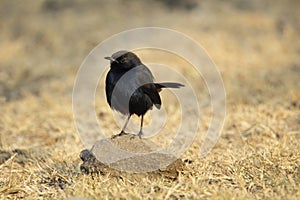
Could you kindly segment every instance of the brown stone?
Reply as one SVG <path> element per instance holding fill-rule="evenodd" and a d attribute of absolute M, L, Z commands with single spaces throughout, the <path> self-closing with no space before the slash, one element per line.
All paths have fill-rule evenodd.
<path fill-rule="evenodd" d="M 129 134 L 112 138 L 108 138 L 97 141 L 91 150 L 83 150 L 80 156 L 83 162 L 80 168 L 83 173 L 98 173 L 103 174 L 120 171 L 127 172 L 143 172 L 159 174 L 172 179 L 176 179 L 180 171 L 184 171 L 184 162 L 173 155 L 163 150 L 149 139 L 145 138 L 141 139 L 138 137 Z"/>

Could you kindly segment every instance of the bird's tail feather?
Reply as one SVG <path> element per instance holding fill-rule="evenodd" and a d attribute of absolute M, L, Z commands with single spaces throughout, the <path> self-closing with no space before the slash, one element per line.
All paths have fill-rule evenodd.
<path fill-rule="evenodd" d="M 166 82 L 162 83 L 155 83 L 155 87 L 158 89 L 165 88 L 177 88 L 184 87 L 184 85 L 180 83 L 170 82 Z"/>

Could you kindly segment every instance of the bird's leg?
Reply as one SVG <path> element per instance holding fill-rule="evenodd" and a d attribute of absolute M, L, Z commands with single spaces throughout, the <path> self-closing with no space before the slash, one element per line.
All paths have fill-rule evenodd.
<path fill-rule="evenodd" d="M 128 116 L 126 121 L 121 131 L 121 133 L 125 133 L 125 130 L 130 119 L 131 115 L 130 113 L 129 116 Z"/>
<path fill-rule="evenodd" d="M 141 121 L 140 130 L 138 135 L 141 140 L 141 137 L 143 134 L 142 130 L 143 126 L 143 121 L 144 115 L 141 116 Z"/>
<path fill-rule="evenodd" d="M 125 130 L 130 119 L 131 115 L 132 114 L 129 114 L 123 127 L 120 133 L 116 135 L 113 135 L 112 138 L 113 139 L 119 136 L 125 135 L 129 134 L 125 132 Z"/>

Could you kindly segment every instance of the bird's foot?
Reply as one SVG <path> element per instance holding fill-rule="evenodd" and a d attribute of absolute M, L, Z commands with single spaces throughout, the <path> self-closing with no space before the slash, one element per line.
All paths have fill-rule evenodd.
<path fill-rule="evenodd" d="M 137 134 L 139 135 L 134 135 L 133 133 L 130 137 L 131 140 L 137 137 L 138 136 L 140 140 L 142 138 L 143 132 L 141 131 Z"/>
<path fill-rule="evenodd" d="M 140 130 L 138 134 L 139 138 L 141 139 L 143 134 L 144 133 Z"/>
<path fill-rule="evenodd" d="M 112 136 L 111 139 L 116 139 L 114 138 L 119 137 L 125 135 L 129 135 L 129 133 L 126 133 L 126 132 L 122 130 L 120 133 Z"/>

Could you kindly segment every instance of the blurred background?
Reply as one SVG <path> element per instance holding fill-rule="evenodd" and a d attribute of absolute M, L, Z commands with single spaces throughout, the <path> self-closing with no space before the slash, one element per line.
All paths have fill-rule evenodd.
<path fill-rule="evenodd" d="M 53 141 L 65 136 L 67 131 L 73 135 L 71 98 L 74 80 L 78 69 L 87 54 L 99 43 L 114 34 L 133 28 L 148 26 L 159 26 L 177 30 L 193 38 L 203 46 L 219 68 L 225 82 L 229 115 L 236 105 L 250 105 L 255 106 L 264 104 L 286 108 L 299 109 L 300 45 L 300 18 L 299 13 L 300 1 L 296 0 L 283 1 L 279 0 L 235 0 L 227 1 L 219 0 L 207 1 L 185 0 L 187 1 L 171 0 L 128 1 L 122 0 L 92 0 L 88 1 L 78 0 L 43 0 L 39 1 L 31 0 L 24 1 L 18 0 L 1 0 L 0 5 L 0 104 L 2 115 L 0 119 L 1 137 L 1 148 L 21 145 L 27 147 L 32 145 L 30 138 L 36 137 L 37 145 L 45 142 L 45 138 L 54 137 Z M 151 55 L 145 54 L 144 59 Z"/>

